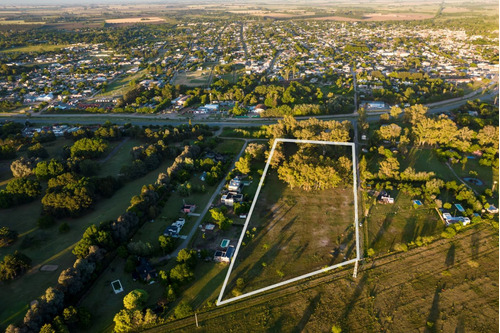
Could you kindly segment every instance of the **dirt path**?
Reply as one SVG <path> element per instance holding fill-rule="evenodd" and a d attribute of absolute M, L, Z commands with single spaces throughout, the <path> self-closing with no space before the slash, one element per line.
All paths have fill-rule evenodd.
<path fill-rule="evenodd" d="M 129 141 L 130 137 L 126 137 L 123 141 L 118 144 L 107 156 L 99 161 L 100 163 L 104 163 L 106 162 L 117 153 L 120 148 L 128 141 Z"/>

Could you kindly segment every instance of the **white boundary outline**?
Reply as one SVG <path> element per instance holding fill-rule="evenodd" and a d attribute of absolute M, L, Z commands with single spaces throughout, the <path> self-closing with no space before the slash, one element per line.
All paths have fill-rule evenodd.
<path fill-rule="evenodd" d="M 276 138 L 274 142 L 262 175 L 255 195 L 238 242 L 235 252 L 233 256 L 220 293 L 215 305 L 218 306 L 260 293 L 294 282 L 343 266 L 353 263 L 357 265 L 360 258 L 359 239 L 358 220 L 357 175 L 356 171 L 357 165 L 356 161 L 355 144 L 352 142 L 343 142 L 323 141 Z M 222 299 L 231 273 L 247 229 L 265 178 L 273 155 L 278 142 L 317 144 L 348 146 L 352 146 L 353 182 L 354 206 L 354 220 L 356 239 L 356 258 L 331 266 L 327 267 L 284 281 L 234 297 L 223 301 Z"/>

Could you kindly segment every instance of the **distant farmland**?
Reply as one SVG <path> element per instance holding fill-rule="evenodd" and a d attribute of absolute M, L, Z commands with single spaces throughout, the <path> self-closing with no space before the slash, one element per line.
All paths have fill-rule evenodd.
<path fill-rule="evenodd" d="M 113 24 L 120 24 L 141 23 L 151 23 L 164 22 L 165 20 L 159 17 L 137 17 L 135 18 L 129 18 L 115 19 L 111 19 L 105 20 L 106 23 Z"/>

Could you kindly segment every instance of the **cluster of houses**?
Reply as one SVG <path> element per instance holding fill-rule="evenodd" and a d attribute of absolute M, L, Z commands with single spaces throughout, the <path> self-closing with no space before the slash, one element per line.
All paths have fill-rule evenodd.
<path fill-rule="evenodd" d="M 453 83 L 465 83 L 484 78 L 492 79 L 498 76 L 499 63 L 491 63 L 482 57 L 484 45 L 471 42 L 490 38 L 486 36 L 467 36 L 466 32 L 442 29 L 399 27 L 386 28 L 325 21 L 309 21 L 278 20 L 269 22 L 238 22 L 210 21 L 178 24 L 183 30 L 171 31 L 172 40 L 149 43 L 138 39 L 138 44 L 130 49 L 130 54 L 119 54 L 101 44 L 75 44 L 55 52 L 30 54 L 26 53 L 6 61 L 7 66 L 22 66 L 28 64 L 38 64 L 29 73 L 0 81 L 0 96 L 6 100 L 21 101 L 27 104 L 46 102 L 62 108 L 83 107 L 77 103 L 90 103 L 104 84 L 109 84 L 120 75 L 136 74 L 144 64 L 155 64 L 162 67 L 161 73 L 150 73 L 138 83 L 147 89 L 162 87 L 167 81 L 174 82 L 176 72 L 199 70 L 210 63 L 242 65 L 246 74 L 264 73 L 271 78 L 286 79 L 309 78 L 310 82 L 318 80 L 326 73 L 332 71 L 348 78 L 352 76 L 353 69 L 347 62 L 354 62 L 356 72 L 365 74 L 377 71 L 390 81 L 394 91 L 416 84 L 410 80 L 402 80 L 389 76 L 394 72 L 412 66 L 411 71 L 438 77 Z M 359 91 L 369 93 L 381 88 L 382 82 L 380 77 L 365 76 L 357 82 Z M 203 113 L 217 112 L 220 104 L 212 103 L 199 108 L 194 112 Z M 145 59 L 134 55 L 161 50 L 157 59 Z M 174 108 L 181 108 L 190 95 L 177 97 L 173 102 Z M 362 47 L 361 52 L 352 52 L 351 47 Z M 174 73 L 172 78 L 166 75 L 167 70 Z M 498 49 L 493 42 L 492 47 Z"/>
<path fill-rule="evenodd" d="M 236 178 L 231 179 L 227 187 L 227 189 L 223 189 L 221 195 L 221 203 L 232 208 L 236 202 L 237 203 L 243 202 L 244 198 L 242 192 L 243 186 L 247 186 L 251 183 L 248 181 L 244 181 L 238 176 L 234 177 Z"/>
<path fill-rule="evenodd" d="M 35 133 L 48 132 L 53 132 L 55 136 L 60 137 L 67 133 L 72 133 L 77 131 L 81 129 L 82 128 L 78 126 L 60 125 L 50 125 L 52 126 L 34 127 L 30 127 L 28 126 L 24 128 L 22 132 L 23 136 L 28 137 L 33 137 Z"/>

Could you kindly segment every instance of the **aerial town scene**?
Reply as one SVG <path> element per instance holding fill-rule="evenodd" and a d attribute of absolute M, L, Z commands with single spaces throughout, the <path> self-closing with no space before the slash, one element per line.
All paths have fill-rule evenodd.
<path fill-rule="evenodd" d="M 0 2 L 0 331 L 25 333 L 150 332 L 499 332 L 499 3 L 492 0 L 311 1 L 131 0 L 7 0 Z"/>

